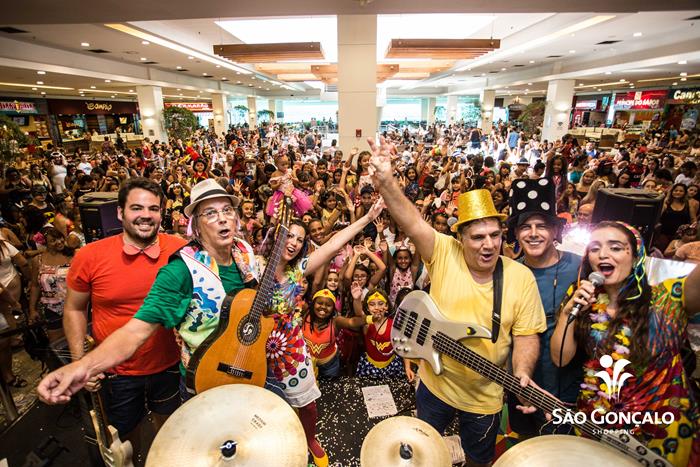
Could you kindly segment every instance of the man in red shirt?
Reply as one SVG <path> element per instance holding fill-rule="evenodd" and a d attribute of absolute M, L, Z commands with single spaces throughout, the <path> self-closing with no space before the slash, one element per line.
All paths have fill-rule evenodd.
<path fill-rule="evenodd" d="M 88 302 L 92 307 L 92 329 L 94 338 L 98 344 L 132 318 L 148 293 L 160 267 L 167 264 L 169 256 L 187 243 L 178 237 L 159 233 L 164 196 L 159 184 L 144 178 L 132 178 L 123 185 L 118 194 L 118 216 L 123 225 L 123 234 L 106 238 L 86 245 L 76 253 L 67 277 L 68 288 L 63 321 L 66 336 L 74 361 L 82 356 L 88 321 Z M 107 375 L 101 375 L 87 387 L 95 391 L 100 383 L 106 387 L 102 392 L 109 423 L 118 430 L 122 438 L 129 438 L 138 454 L 138 432 L 136 428 L 150 409 L 158 426 L 179 406 L 179 348 L 171 331 L 160 327 L 130 359 L 110 370 Z"/>

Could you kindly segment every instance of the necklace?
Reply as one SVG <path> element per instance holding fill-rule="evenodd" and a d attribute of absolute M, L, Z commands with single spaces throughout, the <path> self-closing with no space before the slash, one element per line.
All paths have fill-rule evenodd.
<path fill-rule="evenodd" d="M 382 322 L 378 324 L 380 325 L 375 325 L 375 327 L 377 334 L 379 334 L 381 333 L 381 329 L 387 321 L 389 319 L 386 317 L 385 316 Z"/>

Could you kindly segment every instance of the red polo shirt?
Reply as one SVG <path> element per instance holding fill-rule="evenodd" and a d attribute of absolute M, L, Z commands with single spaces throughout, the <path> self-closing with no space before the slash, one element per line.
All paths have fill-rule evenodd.
<path fill-rule="evenodd" d="M 72 262 L 67 278 L 67 286 L 75 291 L 91 293 L 93 336 L 98 344 L 114 331 L 128 322 L 140 308 L 152 285 L 159 269 L 167 263 L 170 255 L 187 243 L 183 239 L 166 234 L 159 234 L 160 255 L 155 261 L 144 254 L 128 255 L 123 252 L 123 235 L 112 236 L 89 244 L 78 250 Z M 131 358 L 109 371 L 122 375 L 147 375 L 160 372 L 179 362 L 179 350 L 172 331 L 159 327 Z"/>

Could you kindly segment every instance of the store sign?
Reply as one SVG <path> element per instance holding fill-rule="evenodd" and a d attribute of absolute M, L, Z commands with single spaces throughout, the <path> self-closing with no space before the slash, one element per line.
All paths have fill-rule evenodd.
<path fill-rule="evenodd" d="M 167 108 L 168 107 L 175 107 L 184 108 L 194 112 L 212 112 L 213 110 L 211 103 L 205 102 L 182 102 L 180 103 L 166 103 L 163 105 Z"/>
<path fill-rule="evenodd" d="M 56 115 L 79 115 L 83 114 L 114 115 L 129 115 L 138 113 L 136 102 L 114 101 L 80 100 L 58 99 L 50 99 L 48 102 L 50 113 Z"/>
<path fill-rule="evenodd" d="M 617 110 L 645 110 L 658 109 L 662 108 L 666 98 L 667 92 L 666 90 L 655 90 L 651 91 L 646 91 L 630 92 L 616 95 L 615 106 Z"/>
<path fill-rule="evenodd" d="M 577 101 L 575 105 L 575 108 L 581 110 L 591 110 L 596 109 L 598 105 L 598 101 L 596 100 L 588 100 L 584 101 Z"/>
<path fill-rule="evenodd" d="M 92 111 L 96 110 L 100 110 L 108 112 L 112 110 L 113 105 L 109 103 L 91 102 L 86 102 L 85 104 L 87 110 Z"/>
<path fill-rule="evenodd" d="M 25 113 L 34 114 L 38 113 L 35 104 L 32 102 L 6 101 L 0 101 L 0 112 Z"/>
<path fill-rule="evenodd" d="M 671 96 L 671 101 L 668 103 L 679 104 L 686 104 L 693 105 L 700 104 L 700 87 L 695 89 L 681 89 L 675 90 L 670 92 Z"/>

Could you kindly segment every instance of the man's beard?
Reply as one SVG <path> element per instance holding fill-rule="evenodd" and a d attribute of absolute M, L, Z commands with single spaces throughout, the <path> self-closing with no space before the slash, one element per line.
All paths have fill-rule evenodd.
<path fill-rule="evenodd" d="M 123 223 L 123 228 L 126 233 L 135 241 L 141 243 L 146 246 L 151 244 L 156 239 L 158 232 L 158 227 L 154 221 L 147 221 L 138 219 L 132 223 Z M 144 232 L 138 229 L 137 226 L 143 223 L 147 223 L 152 225 L 153 229 L 149 232 Z"/>

